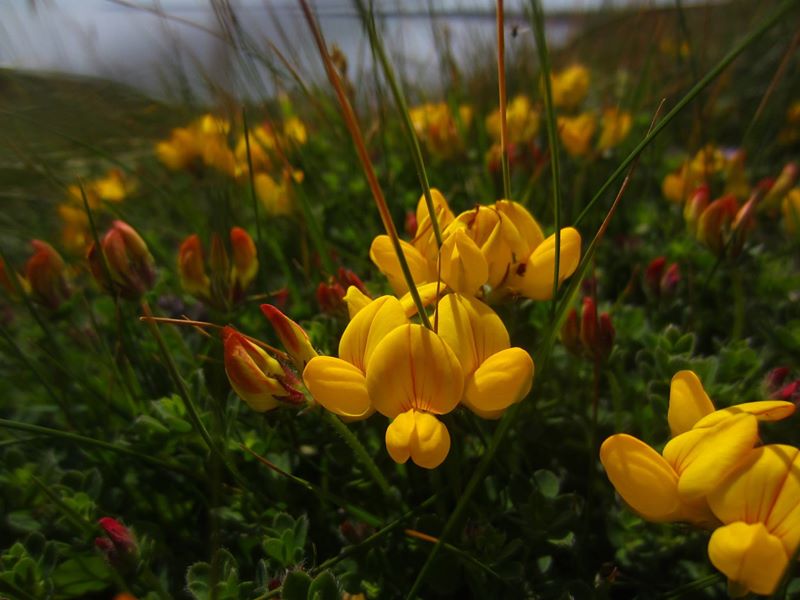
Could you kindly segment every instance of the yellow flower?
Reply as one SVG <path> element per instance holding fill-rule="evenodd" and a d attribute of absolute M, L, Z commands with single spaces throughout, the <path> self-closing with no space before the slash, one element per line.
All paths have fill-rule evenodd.
<path fill-rule="evenodd" d="M 521 400 L 531 390 L 534 368 L 533 362 L 529 354 L 520 348 L 511 348 L 508 333 L 502 321 L 493 310 L 477 299 L 457 294 L 449 294 L 440 300 L 437 310 L 438 333 L 455 352 L 463 371 L 465 381 L 463 403 L 482 418 L 499 418 L 509 406 Z"/>
<path fill-rule="evenodd" d="M 135 184 L 127 180 L 120 169 L 110 169 L 105 177 L 100 178 L 93 181 L 92 185 L 101 199 L 110 202 L 119 202 L 125 199 L 135 188 Z"/>
<path fill-rule="evenodd" d="M 584 156 L 589 152 L 591 145 L 591 141 L 596 129 L 596 120 L 594 115 L 587 112 L 574 117 L 568 117 L 560 116 L 557 120 L 560 138 L 563 145 L 566 150 L 571 156 L 576 157 Z"/>
<path fill-rule="evenodd" d="M 419 466 L 430 469 L 439 466 L 449 452 L 450 438 L 446 426 L 434 416 L 448 413 L 456 407 L 461 399 L 464 385 L 463 374 L 459 361 L 447 343 L 434 332 L 420 325 L 406 324 L 394 329 L 378 344 L 369 363 L 366 376 L 369 395 L 376 410 L 392 420 L 386 431 L 385 441 L 390 456 L 398 463 L 406 462 L 409 457 Z"/>
<path fill-rule="evenodd" d="M 612 148 L 620 144 L 629 134 L 632 124 L 632 117 L 630 113 L 625 111 L 621 111 L 616 108 L 611 108 L 604 110 L 602 117 L 602 128 L 599 139 L 597 143 L 597 149 L 601 152 Z"/>
<path fill-rule="evenodd" d="M 800 188 L 795 187 L 784 198 L 782 202 L 783 224 L 786 231 L 791 235 L 795 235 L 800 229 Z"/>
<path fill-rule="evenodd" d="M 431 153 L 443 158 L 448 158 L 461 149 L 462 143 L 456 122 L 448 104 L 444 102 L 438 103 L 428 103 L 409 109 L 409 116 L 416 133 L 420 140 Z M 458 110 L 461 124 L 465 129 L 469 126 L 472 116 L 472 108 L 463 104 Z"/>
<path fill-rule="evenodd" d="M 540 124 L 540 112 L 532 107 L 530 100 L 524 95 L 517 95 L 508 105 L 506 110 L 508 143 L 515 144 L 520 144 L 532 141 L 538 133 Z M 491 138 L 497 142 L 500 142 L 500 113 L 498 108 L 494 113 L 487 117 L 486 122 L 487 131 Z"/>
<path fill-rule="evenodd" d="M 708 497 L 709 506 L 724 525 L 714 531 L 709 541 L 708 550 L 710 561 L 729 578 L 731 595 L 740 596 L 750 592 L 763 595 L 772 595 L 800 542 L 800 451 L 794 447 L 782 445 L 767 445 L 751 451 L 744 462 L 718 487 Z"/>
<path fill-rule="evenodd" d="M 255 192 L 257 197 L 268 214 L 273 215 L 287 215 L 291 214 L 293 206 L 290 183 L 288 178 L 284 177 L 281 181 L 277 181 L 269 175 L 265 173 L 257 173 L 254 177 Z"/>
<path fill-rule="evenodd" d="M 352 420 L 368 418 L 375 411 L 367 387 L 366 374 L 377 345 L 393 330 L 409 322 L 399 300 L 391 296 L 383 296 L 362 307 L 349 323 L 340 340 L 338 357 L 318 356 L 310 359 L 303 372 L 303 379 L 309 391 L 317 402 L 333 413 Z"/>
<path fill-rule="evenodd" d="M 640 440 L 626 434 L 612 435 L 602 444 L 600 452 L 601 461 L 611 482 L 628 505 L 645 519 L 657 522 L 686 521 L 705 527 L 718 520 L 710 510 L 708 498 L 732 472 L 738 469 L 758 440 L 758 420 L 775 420 L 784 418 L 794 413 L 794 405 L 788 402 L 770 401 L 746 403 L 715 411 L 697 376 L 692 371 L 681 371 L 673 377 L 670 393 L 668 420 L 674 437 L 664 448 L 662 455 Z"/>
<path fill-rule="evenodd" d="M 583 101 L 587 94 L 590 82 L 590 74 L 587 68 L 582 65 L 573 65 L 562 71 L 551 75 L 551 87 L 554 107 L 570 110 L 577 108 Z"/>

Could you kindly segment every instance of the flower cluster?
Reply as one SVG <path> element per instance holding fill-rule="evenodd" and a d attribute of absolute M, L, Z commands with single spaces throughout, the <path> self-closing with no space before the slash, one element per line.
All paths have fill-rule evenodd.
<path fill-rule="evenodd" d="M 434 189 L 432 193 L 437 221 L 441 229 L 443 244 L 439 252 L 424 197 L 420 198 L 417 209 L 417 227 L 415 237 L 409 242 L 400 242 L 416 285 L 437 283 L 441 271 L 441 281 L 452 290 L 462 294 L 496 299 L 513 293 L 538 301 L 552 298 L 555 266 L 555 235 L 545 237 L 538 223 L 522 205 L 509 200 L 500 200 L 489 206 L 479 205 L 455 217 L 443 195 Z M 387 278 L 396 295 L 406 294 L 408 288 L 390 238 L 386 235 L 379 235 L 373 240 L 370 250 L 371 260 Z M 563 228 L 560 233 L 559 283 L 573 273 L 579 263 L 581 239 L 575 228 Z"/>
<path fill-rule="evenodd" d="M 610 480 L 623 500 L 643 518 L 656 522 L 682 521 L 713 530 L 708 546 L 709 560 L 728 578 L 731 595 L 739 596 L 747 593 L 772 594 L 800 542 L 800 449 L 780 444 L 759 445 L 758 422 L 785 419 L 794 413 L 794 403 L 776 400 L 753 402 L 716 410 L 697 377 L 692 371 L 682 371 L 673 376 L 667 417 L 672 437 L 660 453 L 635 437 L 625 434 L 612 435 L 601 445 L 600 458 Z"/>
<path fill-rule="evenodd" d="M 112 168 L 102 177 L 85 181 L 80 185 L 72 184 L 67 189 L 67 200 L 58 204 L 57 210 L 62 223 L 62 230 L 61 235 L 64 248 L 69 252 L 75 254 L 84 254 L 92 239 L 89 221 L 83 201 L 84 194 L 90 209 L 96 213 L 104 210 L 106 203 L 120 203 L 137 189 L 137 183 L 130 178 L 125 176 L 120 169 Z"/>
<path fill-rule="evenodd" d="M 426 148 L 433 156 L 441 158 L 449 158 L 463 149 L 463 142 L 461 132 L 466 131 L 472 122 L 473 111 L 471 106 L 465 104 L 458 107 L 458 113 L 456 117 L 448 104 L 444 102 L 437 103 L 426 103 L 409 109 L 409 116 L 416 134 Z"/>
<path fill-rule="evenodd" d="M 179 249 L 177 265 L 182 287 L 188 293 L 220 310 L 224 310 L 241 301 L 246 291 L 257 275 L 259 263 L 255 244 L 249 234 L 240 227 L 233 227 L 230 231 L 230 255 L 218 233 L 212 235 L 209 260 L 205 258 L 202 243 L 198 235 L 194 234 L 184 240 Z"/>
<path fill-rule="evenodd" d="M 187 126 L 173 129 L 169 138 L 156 143 L 155 152 L 161 162 L 171 170 L 185 170 L 199 176 L 209 169 L 238 180 L 247 179 L 252 164 L 254 189 L 259 199 L 269 214 L 289 214 L 292 208 L 291 187 L 293 182 L 300 183 L 303 179 L 303 173 L 291 167 L 286 154 L 292 145 L 304 145 L 307 140 L 307 130 L 302 121 L 293 116 L 286 119 L 279 131 L 267 124 L 259 125 L 250 130 L 247 138 L 243 132 L 232 138 L 231 123 L 227 120 L 207 113 Z"/>

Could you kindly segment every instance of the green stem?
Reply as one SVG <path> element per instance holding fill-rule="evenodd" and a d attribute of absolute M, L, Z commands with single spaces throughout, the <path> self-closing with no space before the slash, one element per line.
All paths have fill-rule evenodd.
<path fill-rule="evenodd" d="M 396 502 L 398 498 L 366 449 L 358 439 L 340 419 L 340 418 L 331 412 L 325 411 L 325 418 L 339 435 L 351 449 L 375 482 L 377 483 L 384 495 Z"/>
<path fill-rule="evenodd" d="M 544 29 L 544 15 L 540 0 L 531 0 L 533 26 L 540 63 L 540 68 L 544 86 L 547 123 L 548 144 L 550 149 L 551 175 L 553 190 L 553 202 L 555 233 L 555 261 L 554 265 L 551 316 L 555 314 L 558 302 L 557 295 L 559 281 L 561 234 L 561 198 L 559 153 L 556 117 L 552 99 L 551 71 L 548 51 Z"/>
<path fill-rule="evenodd" d="M 59 438 L 80 444 L 94 446 L 132 457 L 159 467 L 194 479 L 198 479 L 197 475 L 181 466 L 172 464 L 163 460 L 132 450 L 128 448 L 100 440 L 69 432 L 7 419 L 0 419 L 0 428 L 4 428 L 32 433 L 49 437 Z"/>
<path fill-rule="evenodd" d="M 383 43 L 378 34 L 372 10 L 367 11 L 363 0 L 356 0 L 356 5 L 369 36 L 371 45 L 378 58 L 400 114 L 404 133 L 411 152 L 418 178 L 423 192 L 438 248 L 442 246 L 442 238 L 440 226 L 437 218 L 422 154 L 409 112 L 405 97 L 386 53 Z"/>

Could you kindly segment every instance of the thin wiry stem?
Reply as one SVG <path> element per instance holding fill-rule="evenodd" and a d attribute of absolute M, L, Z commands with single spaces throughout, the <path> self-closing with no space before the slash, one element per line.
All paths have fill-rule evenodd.
<path fill-rule="evenodd" d="M 496 0 L 497 51 L 500 127 L 501 161 L 504 199 L 511 200 L 510 185 L 510 171 L 508 151 L 507 121 L 506 108 L 507 103 L 506 90 L 505 57 L 504 16 L 504 0 Z"/>
<path fill-rule="evenodd" d="M 396 254 L 410 293 L 423 323 L 427 328 L 432 329 L 431 325 L 404 254 L 396 228 L 367 151 L 355 114 L 327 50 L 323 36 L 306 0 L 298 0 L 313 36 L 327 73 L 329 79 L 333 87 L 341 108 L 345 122 L 350 133 L 384 227 L 391 241 Z"/>

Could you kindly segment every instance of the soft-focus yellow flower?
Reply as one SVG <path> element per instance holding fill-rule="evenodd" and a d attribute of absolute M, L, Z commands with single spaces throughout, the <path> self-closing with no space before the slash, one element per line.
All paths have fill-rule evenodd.
<path fill-rule="evenodd" d="M 562 71 L 551 75 L 551 88 L 554 107 L 570 110 L 577 108 L 584 100 L 588 92 L 590 81 L 590 74 L 587 68 L 582 65 L 573 65 Z"/>
<path fill-rule="evenodd" d="M 782 202 L 783 225 L 786 231 L 791 235 L 795 235 L 800 229 L 800 188 L 794 188 L 785 196 Z"/>
<path fill-rule="evenodd" d="M 463 403 L 482 418 L 499 418 L 509 406 L 521 400 L 530 390 L 532 384 L 534 365 L 530 355 L 521 348 L 511 348 L 508 333 L 502 321 L 492 309 L 477 299 L 459 294 L 448 294 L 438 302 L 436 318 L 438 333 L 454 351 L 461 365 L 465 381 Z"/>
<path fill-rule="evenodd" d="M 630 113 L 616 108 L 609 108 L 603 111 L 601 122 L 602 129 L 597 144 L 597 149 L 602 152 L 610 149 L 620 144 L 628 135 L 632 126 L 632 117 Z"/>
<path fill-rule="evenodd" d="M 713 512 L 724 525 L 714 531 L 709 541 L 708 550 L 710 561 L 729 578 L 729 588 L 734 596 L 742 596 L 749 592 L 764 595 L 773 594 L 800 541 L 800 451 L 794 447 L 782 445 L 768 445 L 752 450 L 747 457 L 725 481 L 708 495 L 708 502 Z"/>
<path fill-rule="evenodd" d="M 508 105 L 506 110 L 507 128 L 507 142 L 513 144 L 520 144 L 532 141 L 539 132 L 541 112 L 533 107 L 528 97 L 524 95 L 517 95 Z M 500 111 L 498 109 L 486 118 L 486 129 L 491 138 L 496 142 L 500 142 Z"/>
<path fill-rule="evenodd" d="M 171 170 L 181 170 L 189 168 L 199 155 L 196 137 L 193 131 L 190 127 L 182 127 L 173 129 L 168 140 L 163 140 L 158 142 L 155 147 L 155 153 L 158 158 L 165 166 Z"/>
<path fill-rule="evenodd" d="M 254 186 L 257 197 L 268 214 L 277 216 L 291 214 L 293 207 L 292 193 L 291 188 L 290 179 L 284 176 L 278 181 L 266 173 L 257 173 L 254 177 Z"/>
<path fill-rule="evenodd" d="M 409 456 L 416 465 L 431 469 L 439 466 L 450 450 L 450 437 L 445 425 L 434 416 L 448 413 L 456 407 L 461 399 L 464 385 L 462 368 L 455 354 L 446 342 L 434 332 L 420 325 L 408 324 L 395 328 L 378 344 L 369 363 L 366 376 L 369 395 L 376 410 L 392 420 L 386 432 L 386 446 L 391 457 L 398 463 L 406 462 Z"/>
<path fill-rule="evenodd" d="M 586 112 L 574 117 L 569 117 L 559 116 L 557 120 L 560 139 L 565 149 L 571 156 L 576 157 L 586 156 L 591 148 L 591 140 L 595 132 L 597 125 L 595 116 L 591 113 Z"/>
<path fill-rule="evenodd" d="M 420 140 L 432 154 L 446 159 L 461 150 L 462 142 L 455 119 L 448 104 L 444 102 L 438 103 L 426 103 L 409 109 L 409 116 L 415 131 Z M 459 118 L 464 129 L 468 128 L 472 117 L 472 108 L 463 104 L 459 109 Z"/>
<path fill-rule="evenodd" d="M 788 108 L 786 114 L 785 124 L 779 133 L 778 138 L 779 143 L 787 145 L 795 143 L 800 140 L 800 100 L 795 100 Z"/>
<path fill-rule="evenodd" d="M 351 320 L 340 339 L 338 357 L 318 356 L 310 359 L 303 372 L 303 379 L 309 391 L 317 402 L 331 412 L 351 420 L 368 418 L 375 411 L 367 387 L 366 374 L 377 345 L 394 329 L 409 322 L 399 300 L 391 296 L 383 296 L 371 302 L 359 310 Z"/>

